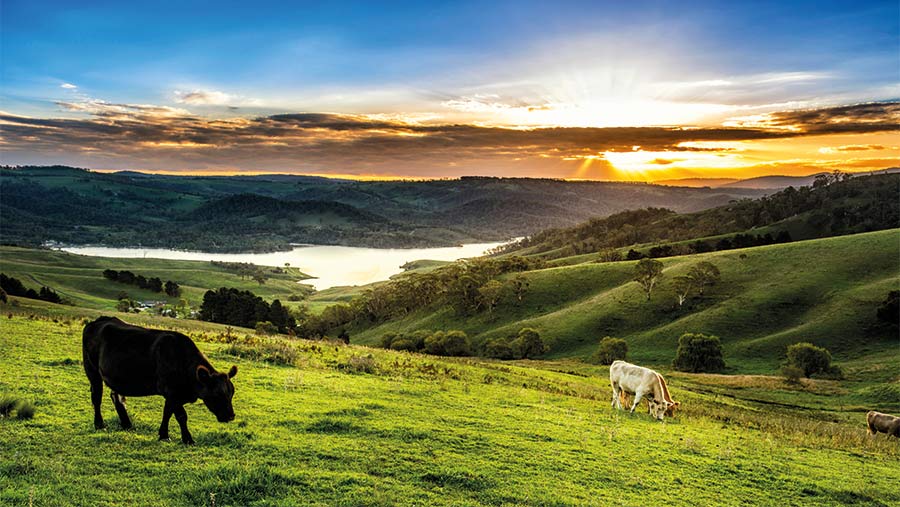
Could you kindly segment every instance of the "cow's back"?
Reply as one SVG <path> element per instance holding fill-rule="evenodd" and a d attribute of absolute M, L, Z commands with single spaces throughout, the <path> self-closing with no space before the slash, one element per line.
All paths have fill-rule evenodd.
<path fill-rule="evenodd" d="M 83 357 L 86 370 L 90 369 L 98 372 L 103 381 L 114 391 L 125 396 L 143 396 L 157 394 L 157 363 L 154 351 L 154 342 L 166 332 L 146 329 L 128 324 L 116 318 L 102 317 L 85 326 L 83 334 Z"/>

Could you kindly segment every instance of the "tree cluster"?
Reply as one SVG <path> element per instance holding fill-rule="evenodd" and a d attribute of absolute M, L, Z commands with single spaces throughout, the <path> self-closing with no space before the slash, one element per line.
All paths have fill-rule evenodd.
<path fill-rule="evenodd" d="M 46 301 L 59 304 L 63 302 L 62 298 L 51 288 L 43 286 L 37 291 L 33 289 L 25 287 L 20 280 L 0 273 L 0 288 L 6 295 Z"/>
<path fill-rule="evenodd" d="M 102 273 L 105 279 L 124 284 L 134 285 L 142 289 L 157 293 L 164 292 L 171 297 L 176 297 L 180 296 L 180 287 L 176 282 L 169 280 L 164 282 L 158 277 L 154 277 L 148 278 L 142 275 L 135 275 L 133 272 L 126 270 L 119 271 L 110 269 L 106 269 Z"/>
<path fill-rule="evenodd" d="M 472 344 L 465 332 L 456 330 L 434 332 L 421 330 L 410 333 L 389 333 L 382 336 L 380 343 L 381 347 L 393 350 L 401 350 L 424 353 L 441 356 L 472 356 Z"/>
<path fill-rule="evenodd" d="M 255 281 L 260 285 L 264 285 L 268 278 L 268 274 L 266 268 L 256 265 L 252 263 L 238 262 L 210 261 L 213 266 L 219 267 L 236 274 L 242 279 L 251 279 Z M 282 271 L 279 267 L 275 269 Z"/>
<path fill-rule="evenodd" d="M 605 218 L 593 219 L 574 227 L 549 229 L 497 249 L 494 254 L 514 253 L 524 248 L 543 253 L 544 258 L 550 259 L 582 254 L 602 252 L 643 243 L 671 243 L 706 237 L 728 235 L 739 232 L 743 234 L 714 242 L 702 241 L 686 244 L 659 246 L 652 254 L 633 251 L 629 260 L 636 260 L 642 256 L 660 257 L 785 242 L 791 239 L 787 231 L 753 236 L 742 232 L 753 228 L 769 226 L 790 219 L 792 230 L 802 231 L 802 239 L 806 239 L 894 228 L 900 221 L 900 174 L 888 174 L 851 178 L 843 173 L 824 176 L 811 186 L 791 187 L 759 199 L 742 199 L 723 206 L 689 214 L 677 214 L 667 209 L 653 208 L 621 212 Z"/>
<path fill-rule="evenodd" d="M 521 328 L 517 335 L 504 338 L 496 338 L 485 342 L 482 348 L 482 355 L 485 357 L 504 360 L 517 359 L 532 359 L 540 356 L 547 352 L 549 348 L 542 339 L 538 331 L 531 328 Z"/>
<path fill-rule="evenodd" d="M 491 313 L 501 304 L 519 305 L 527 292 L 529 283 L 526 277 L 519 274 L 512 276 L 505 275 L 540 268 L 544 263 L 516 256 L 495 259 L 488 258 L 464 260 L 424 273 L 410 273 L 370 289 L 350 302 L 328 306 L 320 315 L 310 317 L 304 324 L 303 334 L 310 336 L 323 336 L 336 329 L 354 325 L 369 327 L 393 319 L 401 318 L 421 309 L 440 306 L 449 306 L 458 315 L 474 315 L 481 312 Z"/>
<path fill-rule="evenodd" d="M 276 299 L 270 304 L 252 292 L 223 287 L 215 291 L 209 290 L 204 295 L 199 314 L 200 320 L 251 328 L 255 328 L 257 323 L 268 321 L 281 332 L 292 332 L 296 324 L 295 320 L 288 310 Z"/>
<path fill-rule="evenodd" d="M 691 293 L 695 291 L 702 296 L 706 287 L 713 286 L 720 280 L 721 276 L 719 269 L 713 264 L 707 261 L 703 261 L 690 268 L 687 274 L 675 278 L 673 288 L 679 308 L 683 305 Z"/>

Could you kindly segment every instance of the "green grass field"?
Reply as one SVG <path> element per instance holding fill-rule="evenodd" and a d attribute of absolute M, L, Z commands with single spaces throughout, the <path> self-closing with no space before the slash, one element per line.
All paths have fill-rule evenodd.
<path fill-rule="evenodd" d="M 604 505 L 897 505 L 900 499 L 896 484 L 900 447 L 895 439 L 866 437 L 862 408 L 822 402 L 840 394 L 843 383 L 810 380 L 802 387 L 791 387 L 772 377 L 669 374 L 671 391 L 684 407 L 677 417 L 660 424 L 643 413 L 631 415 L 610 408 L 607 369 L 570 361 L 503 363 L 471 359 L 447 359 L 303 340 L 236 338 L 238 344 L 222 344 L 224 326 L 146 316 L 125 316 L 133 322 L 160 327 L 175 326 L 191 335 L 220 370 L 237 363 L 235 423 L 220 425 L 201 403 L 187 407 L 196 447 L 182 446 L 173 422 L 171 443 L 156 440 L 162 398 L 129 398 L 128 404 L 136 429 L 122 432 L 107 396 L 103 402 L 109 430 L 93 430 L 88 384 L 79 361 L 82 321 L 101 312 L 21 300 L 18 306 L 4 305 L 0 330 L 0 393 L 33 401 L 37 408 L 33 420 L 0 419 L 0 505 L 210 505 L 213 494 L 217 506 L 283 505 L 374 506 L 405 505 L 531 505 L 535 506 Z M 763 390 L 772 393 L 781 403 L 751 401 Z M 265 362 L 277 352 L 288 360 Z M 371 373 L 361 372 L 360 362 L 369 362 Z"/>
<path fill-rule="evenodd" d="M 107 310 L 115 309 L 119 292 L 125 291 L 132 299 L 139 300 L 166 301 L 174 305 L 181 298 L 187 299 L 191 305 L 199 306 L 206 290 L 227 286 L 250 291 L 266 299 L 280 298 L 284 300 L 291 295 L 304 293 L 298 283 L 309 277 L 295 268 L 284 274 L 269 274 L 269 278 L 262 286 L 251 279 L 242 279 L 236 274 L 208 262 L 133 258 L 108 258 L 77 255 L 59 251 L 0 246 L 0 271 L 21 280 L 25 286 L 38 289 L 43 285 L 51 287 L 75 306 Z M 180 285 L 182 292 L 180 298 L 167 297 L 164 293 L 156 293 L 130 285 L 118 283 L 106 279 L 101 275 L 105 269 L 128 270 L 141 275 L 175 281 Z"/>
<path fill-rule="evenodd" d="M 632 277 L 635 262 L 596 263 L 584 262 L 523 273 L 530 286 L 521 304 L 508 298 L 491 314 L 484 312 L 471 316 L 458 316 L 448 307 L 430 308 L 378 326 L 351 330 L 352 341 L 373 344 L 386 332 L 459 329 L 466 331 L 476 342 L 517 333 L 523 327 L 535 327 L 551 348 L 550 357 L 585 357 L 593 351 L 599 339 L 608 334 L 628 340 L 630 356 L 642 362 L 665 367 L 672 361 L 679 336 L 687 331 L 718 335 L 724 343 L 726 363 L 731 373 L 774 373 L 778 368 L 787 345 L 806 340 L 828 348 L 839 361 L 855 361 L 869 356 L 900 369 L 896 329 L 879 323 L 874 313 L 889 291 L 900 288 L 897 262 L 900 257 L 900 229 L 885 231 L 662 259 L 665 270 L 659 286 L 654 290 L 650 302 Z M 701 261 L 713 262 L 721 271 L 721 281 L 700 297 L 695 294 L 682 308 L 677 308 L 672 289 L 673 280 Z"/>

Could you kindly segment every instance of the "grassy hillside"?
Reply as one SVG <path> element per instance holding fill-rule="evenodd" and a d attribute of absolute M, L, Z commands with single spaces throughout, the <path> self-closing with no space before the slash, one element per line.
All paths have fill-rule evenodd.
<path fill-rule="evenodd" d="M 360 328 L 351 332 L 352 340 L 375 344 L 383 333 L 395 331 L 462 329 L 479 341 L 515 333 L 522 327 L 535 327 L 551 347 L 551 357 L 587 356 L 601 337 L 609 335 L 627 339 L 633 359 L 661 365 L 671 362 L 680 335 L 685 332 L 711 333 L 720 336 L 725 346 L 726 362 L 736 372 L 773 372 L 788 344 L 807 340 L 830 349 L 838 359 L 849 359 L 880 351 L 897 361 L 897 332 L 876 322 L 875 310 L 890 291 L 900 287 L 898 229 L 879 232 L 661 259 L 665 267 L 663 279 L 648 302 L 639 285 L 631 280 L 636 262 L 582 263 L 522 273 L 530 285 L 521 303 L 506 299 L 491 315 L 484 311 L 474 316 L 459 316 L 447 307 L 433 308 L 371 328 Z M 714 263 L 722 272 L 721 282 L 702 297 L 696 296 L 677 309 L 671 285 L 674 279 L 702 260 Z"/>
<path fill-rule="evenodd" d="M 107 396 L 103 410 L 111 428 L 100 432 L 93 429 L 87 381 L 80 365 L 81 315 L 95 312 L 25 301 L 18 308 L 4 308 L 0 338 L 0 393 L 33 401 L 37 410 L 33 420 L 0 419 L 0 503 L 6 505 L 209 505 L 214 494 L 216 506 L 306 505 L 333 506 L 454 505 L 586 506 L 591 505 L 896 505 L 900 500 L 894 479 L 900 456 L 896 441 L 865 436 L 862 407 L 798 408 L 830 397 L 843 387 L 816 381 L 799 390 L 768 377 L 670 376 L 671 391 L 684 408 L 675 419 L 660 423 L 643 414 L 628 415 L 611 409 L 606 369 L 565 362 L 500 363 L 465 359 L 455 360 L 304 341 L 262 341 L 251 346 L 221 344 L 221 326 L 143 317 L 137 322 L 184 326 L 219 369 L 237 363 L 235 424 L 219 425 L 201 403 L 186 407 L 196 447 L 181 446 L 173 421 L 173 442 L 157 442 L 156 433 L 162 409 L 162 398 L 128 398 L 135 431 L 120 431 Z M 757 390 L 783 395 L 782 405 L 749 401 Z M 291 359 L 278 363 L 250 360 L 250 356 L 270 357 L 275 349 Z M 53 311 L 54 320 L 26 316 Z"/>
<path fill-rule="evenodd" d="M 733 245 L 741 247 L 803 239 L 810 239 L 881 230 L 897 227 L 900 222 L 900 174 L 879 174 L 854 178 L 847 175 L 824 177 L 812 187 L 790 188 L 759 199 L 746 199 L 694 213 L 680 214 L 668 209 L 652 208 L 636 209 L 601 218 L 594 218 L 571 228 L 549 229 L 501 247 L 498 253 L 520 255 L 539 255 L 547 260 L 613 249 L 626 249 L 641 244 L 670 247 L 675 253 L 659 254 L 641 250 L 644 254 L 655 257 L 730 249 L 717 245 L 716 240 L 731 234 L 770 235 L 768 240 Z"/>
<path fill-rule="evenodd" d="M 290 273 L 268 273 L 269 278 L 263 286 L 250 279 L 242 279 L 236 274 L 208 262 L 130 258 L 110 258 L 83 256 L 59 251 L 30 249 L 15 247 L 0 246 L 0 271 L 21 280 L 26 287 L 38 289 L 45 284 L 75 305 L 90 308 L 111 310 L 116 308 L 117 295 L 123 290 L 134 300 L 164 300 L 174 304 L 181 298 L 185 298 L 193 305 L 200 305 L 204 292 L 223 286 L 249 290 L 266 299 L 280 298 L 285 299 L 291 294 L 303 292 L 297 283 L 309 277 L 293 268 Z M 164 293 L 157 293 L 105 279 L 102 275 L 104 269 L 128 270 L 141 275 L 175 281 L 181 286 L 182 294 L 180 298 L 170 298 Z"/>

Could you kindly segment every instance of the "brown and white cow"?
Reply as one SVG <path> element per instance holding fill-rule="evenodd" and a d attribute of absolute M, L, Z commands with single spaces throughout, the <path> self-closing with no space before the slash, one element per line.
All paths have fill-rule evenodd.
<path fill-rule="evenodd" d="M 885 433 L 890 436 L 900 438 L 900 417 L 895 416 L 874 411 L 867 412 L 867 433 L 874 436 L 879 432 Z"/>
<path fill-rule="evenodd" d="M 623 393 L 632 393 L 635 397 L 629 411 L 633 412 L 643 397 L 647 396 L 651 414 L 654 418 L 661 420 L 667 415 L 672 416 L 675 410 L 680 404 L 672 399 L 664 379 L 661 375 L 651 369 L 631 364 L 617 359 L 610 367 L 610 381 L 613 391 L 612 406 L 618 409 L 622 409 L 622 402 L 621 397 Z"/>

